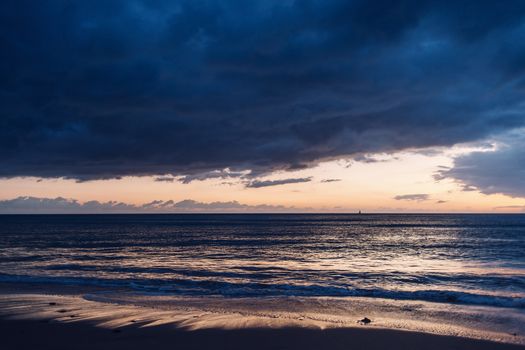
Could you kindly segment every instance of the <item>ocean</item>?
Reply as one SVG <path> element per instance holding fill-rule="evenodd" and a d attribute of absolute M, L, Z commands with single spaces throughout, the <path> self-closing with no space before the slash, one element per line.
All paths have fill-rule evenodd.
<path fill-rule="evenodd" d="M 146 295 L 203 296 L 218 296 L 226 298 L 265 297 L 365 297 L 400 300 L 412 300 L 506 308 L 525 309 L 525 215 L 487 215 L 365 214 L 361 215 L 317 214 L 168 214 L 160 215 L 0 215 L 0 282 L 18 283 L 115 287 Z"/>

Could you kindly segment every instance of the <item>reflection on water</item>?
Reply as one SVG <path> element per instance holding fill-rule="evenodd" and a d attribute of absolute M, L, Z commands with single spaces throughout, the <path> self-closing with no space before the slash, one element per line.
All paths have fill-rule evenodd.
<path fill-rule="evenodd" d="M 408 299 L 525 308 L 525 215 L 136 215 L 36 216 L 0 216 L 0 280 L 125 286 L 139 291 L 171 293 L 179 295 L 267 296 L 364 296 L 394 299 Z"/>

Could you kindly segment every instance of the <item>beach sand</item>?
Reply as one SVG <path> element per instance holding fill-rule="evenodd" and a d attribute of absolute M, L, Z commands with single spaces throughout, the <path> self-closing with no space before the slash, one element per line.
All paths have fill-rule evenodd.
<path fill-rule="evenodd" d="M 374 329 L 340 328 L 323 330 L 302 328 L 254 328 L 230 330 L 216 329 L 192 330 L 175 329 L 168 326 L 160 326 L 143 328 L 133 325 L 120 327 L 117 331 L 93 326 L 87 322 L 65 323 L 56 322 L 46 323 L 35 320 L 0 320 L 1 340 L 1 348 L 6 350 L 17 349 L 53 350 L 66 349 L 128 349 L 230 349 L 328 349 L 391 349 L 423 349 L 427 350 L 462 349 L 524 349 L 522 346 L 469 339 L 465 338 L 433 335 L 422 333 L 391 330 Z"/>
<path fill-rule="evenodd" d="M 167 303 L 168 298 L 150 298 L 156 302 L 150 305 L 142 303 L 123 303 L 110 298 L 113 302 L 93 301 L 95 297 L 104 297 L 106 293 L 77 294 L 74 290 L 56 295 L 56 288 L 49 293 L 28 292 L 21 290 L 16 293 L 12 287 L 0 289 L 0 349 L 17 349 L 215 349 L 426 349 L 525 349 L 519 338 L 511 334 L 497 342 L 460 336 L 443 335 L 395 329 L 385 329 L 375 314 L 370 325 L 356 324 L 357 314 L 350 314 L 347 322 L 335 322 L 330 318 L 314 317 L 304 312 L 303 301 L 291 300 L 287 303 L 296 305 L 288 308 L 297 311 L 285 312 L 277 308 L 270 314 L 262 301 L 259 306 L 248 300 L 245 305 L 229 306 L 232 302 L 209 299 L 173 299 L 179 301 Z M 129 296 L 123 295 L 122 300 L 130 300 Z M 266 311 L 256 312 L 259 308 Z"/>

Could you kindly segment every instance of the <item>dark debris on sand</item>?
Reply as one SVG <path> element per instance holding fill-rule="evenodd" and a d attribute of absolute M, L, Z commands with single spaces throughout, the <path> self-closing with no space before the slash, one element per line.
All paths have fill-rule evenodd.
<path fill-rule="evenodd" d="M 358 321 L 357 322 L 361 324 L 366 325 L 372 322 L 372 320 L 366 317 L 364 317 L 364 318 Z"/>

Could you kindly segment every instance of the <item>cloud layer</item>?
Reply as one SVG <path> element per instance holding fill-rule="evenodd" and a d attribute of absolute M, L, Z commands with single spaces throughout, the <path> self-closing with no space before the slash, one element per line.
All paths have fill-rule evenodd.
<path fill-rule="evenodd" d="M 254 180 L 246 184 L 246 187 L 251 188 L 257 188 L 275 186 L 290 184 L 299 183 L 303 183 L 312 181 L 312 177 L 309 177 L 305 178 L 291 178 L 275 180 Z"/>
<path fill-rule="evenodd" d="M 141 205 L 136 205 L 113 201 L 106 202 L 90 201 L 82 203 L 74 199 L 68 199 L 60 197 L 54 198 L 19 197 L 14 199 L 0 200 L 0 214 L 77 214 L 100 213 L 190 213 L 194 212 L 199 213 L 225 213 L 294 212 L 301 210 L 296 208 L 277 205 L 250 205 L 242 204 L 236 201 L 224 202 L 212 202 L 206 203 L 188 199 L 177 202 L 170 200 L 165 201 L 161 200 L 157 200 Z"/>
<path fill-rule="evenodd" d="M 430 199 L 430 196 L 427 194 L 407 194 L 405 195 L 398 195 L 394 197 L 395 200 L 410 201 L 418 201 L 416 202 L 426 201 Z"/>
<path fill-rule="evenodd" d="M 75 2 L 60 0 L 49 2 L 21 0 L 0 2 L 0 172 L 1 177 L 27 176 L 72 178 L 83 180 L 119 177 L 129 175 L 186 175 L 189 182 L 200 174 L 228 168 L 233 173 L 251 171 L 254 176 L 280 169 L 301 169 L 324 159 L 374 152 L 388 152 L 406 148 L 445 145 L 474 140 L 524 124 L 523 94 L 525 90 L 525 3 L 521 1 L 349 1 L 345 0 L 161 1 L 96 0 Z"/>
<path fill-rule="evenodd" d="M 435 178 L 438 180 L 450 178 L 460 183 L 465 191 L 477 190 L 485 194 L 494 194 L 498 193 L 514 197 L 525 197 L 525 130 L 519 130 L 517 131 L 500 137 L 495 140 L 496 149 L 489 151 L 480 151 L 457 157 L 452 168 L 439 171 Z"/>

